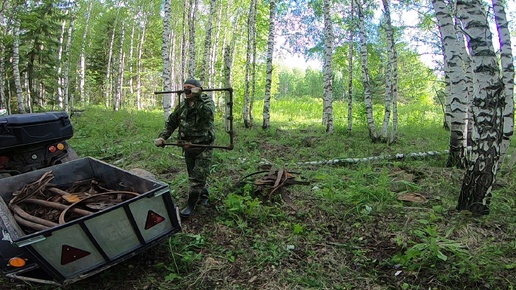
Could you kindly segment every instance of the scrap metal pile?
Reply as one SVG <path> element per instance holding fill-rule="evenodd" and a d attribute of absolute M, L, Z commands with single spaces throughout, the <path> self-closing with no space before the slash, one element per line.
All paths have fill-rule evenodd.
<path fill-rule="evenodd" d="M 291 185 L 306 185 L 311 184 L 307 181 L 297 180 L 294 172 L 290 172 L 285 168 L 275 169 L 272 165 L 268 171 L 259 171 L 248 175 L 241 179 L 236 185 L 242 185 L 248 177 L 263 173 L 266 173 L 266 175 L 260 178 L 256 178 L 253 183 L 254 187 L 254 194 L 258 196 L 262 196 L 263 201 L 271 201 L 276 193 L 277 196 L 279 194 L 284 201 L 293 209 L 297 212 L 297 207 L 292 201 L 289 195 L 282 190 L 285 187 Z"/>
<path fill-rule="evenodd" d="M 118 204 L 136 196 L 140 194 L 135 192 L 114 190 L 106 188 L 102 180 L 90 179 L 74 183 L 73 185 L 66 189 L 62 189 L 51 183 L 54 177 L 52 171 L 46 171 L 39 179 L 32 183 L 26 185 L 19 190 L 13 193 L 13 197 L 9 203 L 9 207 L 16 221 L 25 232 L 29 233 L 46 229 L 63 224 L 78 218 L 92 214 L 98 211 Z"/>

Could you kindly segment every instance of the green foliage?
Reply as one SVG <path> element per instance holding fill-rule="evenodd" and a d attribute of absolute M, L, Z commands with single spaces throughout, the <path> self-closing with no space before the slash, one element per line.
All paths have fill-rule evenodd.
<path fill-rule="evenodd" d="M 420 241 L 410 241 L 409 244 L 413 244 L 401 255 L 396 255 L 393 257 L 393 261 L 402 265 L 412 271 L 415 270 L 419 270 L 424 267 L 428 267 L 435 268 L 437 263 L 447 262 L 449 258 L 448 256 L 453 255 L 455 266 L 460 266 L 459 272 L 463 273 L 467 270 L 470 257 L 465 249 L 465 246 L 448 238 L 450 233 L 442 237 L 438 232 L 436 225 L 429 225 L 427 221 L 422 221 L 423 229 L 416 229 L 411 233 Z"/>
<path fill-rule="evenodd" d="M 353 132 L 347 132 L 346 116 L 337 115 L 335 134 L 326 134 L 320 120 L 321 102 L 317 99 L 307 97 L 294 100 L 284 98 L 274 99 L 270 130 L 246 129 L 237 121 L 235 125 L 235 148 L 230 151 L 216 149 L 210 175 L 210 208 L 200 208 L 192 219 L 182 221 L 184 233 L 171 237 L 168 244 L 170 255 L 163 257 L 156 269 L 159 278 L 153 280 L 163 288 L 179 287 L 202 289 L 208 284 L 227 289 L 242 289 L 252 283 L 258 288 L 267 289 L 269 284 L 289 288 L 365 289 L 372 286 L 396 289 L 438 288 L 442 289 L 471 288 L 488 284 L 495 288 L 514 287 L 516 283 L 510 278 L 515 266 L 514 246 L 516 221 L 512 211 L 515 174 L 506 171 L 505 186 L 493 192 L 492 210 L 489 216 L 477 219 L 453 211 L 463 174 L 460 169 L 444 168 L 446 157 L 389 161 L 383 160 L 340 165 L 302 165 L 302 162 L 389 155 L 403 153 L 444 150 L 448 148 L 448 132 L 442 129 L 439 108 L 428 105 L 403 104 L 399 108 L 399 139 L 390 145 L 371 143 L 367 134 L 366 123 L 359 114 L 355 115 Z M 81 156 L 93 156 L 124 168 L 140 167 L 153 173 L 169 184 L 174 200 L 181 205 L 185 202 L 188 190 L 186 171 L 180 149 L 175 147 L 157 148 L 151 143 L 163 126 L 163 113 L 156 111 L 110 111 L 90 106 L 82 115 L 71 117 L 76 132 L 70 142 Z M 237 186 L 242 177 L 259 170 L 262 163 L 284 166 L 311 184 L 287 186 L 284 190 L 298 209 L 294 211 L 281 197 L 265 204 L 255 195 L 254 176 L 245 179 L 246 183 Z M 419 193 L 427 197 L 427 203 L 417 204 L 398 200 L 396 195 L 409 192 Z M 345 102 L 335 102 L 336 112 L 347 112 Z M 108 279 L 117 269 L 107 271 L 102 275 Z M 254 107 L 258 112 L 262 103 L 257 101 Z M 221 125 L 217 132 L 224 133 Z"/>
<path fill-rule="evenodd" d="M 165 281 L 172 281 L 180 278 L 182 273 L 188 272 L 190 270 L 202 259 L 202 254 L 198 251 L 206 246 L 205 238 L 197 234 L 178 234 L 168 240 L 170 252 L 173 264 L 169 265 L 161 265 L 164 267 L 170 272 L 165 277 Z"/>

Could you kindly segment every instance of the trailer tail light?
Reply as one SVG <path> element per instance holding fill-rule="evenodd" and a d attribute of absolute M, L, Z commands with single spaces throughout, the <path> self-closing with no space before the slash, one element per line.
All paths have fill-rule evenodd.
<path fill-rule="evenodd" d="M 48 151 L 51 153 L 55 153 L 57 150 L 56 146 L 52 146 L 54 145 L 50 146 L 49 145 Z"/>
<path fill-rule="evenodd" d="M 22 258 L 16 257 L 14 257 L 9 260 L 9 265 L 16 268 L 24 267 L 26 264 L 26 260 Z"/>
<path fill-rule="evenodd" d="M 58 150 L 61 151 L 65 149 L 65 145 L 62 143 L 57 143 L 59 144 L 49 146 L 48 149 L 48 150 L 50 153 L 54 153 L 58 151 Z"/>

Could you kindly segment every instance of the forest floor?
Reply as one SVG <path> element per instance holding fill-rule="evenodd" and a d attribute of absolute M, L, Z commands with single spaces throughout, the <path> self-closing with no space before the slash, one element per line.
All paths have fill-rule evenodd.
<path fill-rule="evenodd" d="M 353 157 L 388 156 L 395 154 L 447 149 L 446 132 L 438 127 L 423 128 L 416 125 L 417 129 L 401 128 L 400 142 L 390 145 L 369 143 L 366 131 L 344 132 L 326 136 L 322 128 L 281 129 L 264 130 L 237 128 L 236 147 L 231 151 L 216 150 L 210 178 L 210 206 L 199 208 L 193 217 L 182 220 L 182 232 L 172 236 L 156 246 L 102 272 L 63 288 L 68 289 L 376 289 L 513 289 L 516 285 L 516 221 L 514 192 L 516 185 L 514 173 L 508 167 L 501 173 L 494 191 L 489 215 L 475 218 L 467 211 L 457 212 L 455 208 L 462 183 L 463 170 L 444 167 L 446 155 L 418 158 L 390 159 L 344 164 L 302 164 L 297 162 Z M 138 167 L 148 170 L 170 185 L 173 198 L 180 205 L 184 205 L 187 183 L 180 148 L 154 148 L 150 142 L 160 128 L 159 121 L 148 126 L 145 116 L 132 116 L 131 124 L 120 124 L 131 118 L 119 111 L 120 119 L 112 120 L 113 128 L 105 128 L 113 134 L 105 137 L 90 130 L 102 112 L 88 111 L 76 123 L 76 135 L 70 142 L 81 156 L 92 156 L 126 169 Z M 269 197 L 271 189 L 262 184 L 268 169 L 267 163 L 278 170 L 287 170 L 293 180 L 305 182 L 284 186 Z M 10 280 L 2 278 L 0 289 L 56 289 L 56 287 Z M 139 140 L 148 140 L 142 143 L 126 140 L 134 125 Z M 93 138 L 97 141 L 94 147 L 85 141 Z M 117 135 L 118 125 L 127 129 Z"/>

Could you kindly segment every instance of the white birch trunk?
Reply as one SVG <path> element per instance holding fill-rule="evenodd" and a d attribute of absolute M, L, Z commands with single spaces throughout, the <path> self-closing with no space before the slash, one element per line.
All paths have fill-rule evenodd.
<path fill-rule="evenodd" d="M 384 8 L 387 44 L 388 58 L 386 78 L 386 95 L 384 123 L 382 129 L 382 138 L 388 143 L 394 142 L 397 130 L 397 123 L 398 119 L 397 114 L 397 97 L 398 85 L 397 54 L 392 25 L 391 20 L 389 4 L 387 0 L 382 0 Z M 390 136 L 388 136 L 388 132 L 391 115 L 392 113 L 392 127 Z"/>
<path fill-rule="evenodd" d="M 498 163 L 498 167 L 500 169 L 510 145 L 514 129 L 514 80 L 515 76 L 510 32 L 508 28 L 509 24 L 506 15 L 503 3 L 499 0 L 492 0 L 496 24 L 498 31 L 498 37 L 501 53 L 500 58 L 502 70 L 502 79 L 505 86 L 505 105 L 503 109 L 503 137 L 500 146 L 500 158 Z"/>
<path fill-rule="evenodd" d="M 202 67 L 199 78 L 203 85 L 206 81 L 209 69 L 212 44 L 212 38 L 213 22 L 217 0 L 211 0 L 209 10 L 208 22 L 206 26 L 206 31 L 204 47 L 203 61 L 201 65 Z"/>
<path fill-rule="evenodd" d="M 348 103 L 348 126 L 347 131 L 350 132 L 352 131 L 353 115 L 353 50 L 354 46 L 353 42 L 354 34 L 354 28 L 355 26 L 353 22 L 348 33 L 348 69 L 349 73 L 348 88 L 348 99 L 347 97 Z M 350 1 L 350 19 L 354 19 L 354 10 L 355 8 L 354 1 Z"/>
<path fill-rule="evenodd" d="M 106 108 L 109 108 L 110 104 L 111 97 L 110 96 L 112 93 L 112 74 L 113 50 L 115 38 L 115 33 L 118 21 L 119 11 L 120 13 L 120 8 L 118 8 L 115 20 L 111 34 L 111 38 L 109 44 L 108 53 L 108 57 L 106 69 L 105 87 L 105 91 L 104 94 L 106 105 L 105 103 Z"/>
<path fill-rule="evenodd" d="M 369 133 L 369 137 L 371 138 L 373 142 L 377 142 L 378 138 L 375 126 L 375 122 L 373 114 L 372 98 L 371 91 L 371 86 L 369 77 L 368 62 L 367 37 L 366 33 L 364 16 L 362 10 L 362 3 L 357 3 L 359 23 L 360 49 L 361 58 L 362 62 L 362 69 L 364 92 L 364 100 Z"/>
<path fill-rule="evenodd" d="M 332 64 L 334 40 L 333 27 L 331 17 L 331 0 L 323 0 L 324 29 L 324 46 L 323 79 L 324 85 L 323 118 L 323 122 L 326 126 L 326 133 L 334 133 L 333 114 L 333 101 L 332 68 Z"/>
<path fill-rule="evenodd" d="M 83 30 L 80 52 L 80 56 L 79 79 L 79 96 L 80 100 L 88 102 L 85 97 L 85 82 L 86 60 L 86 47 L 88 31 L 90 22 L 94 0 L 89 3 L 88 9 L 86 14 L 84 32 Z"/>
<path fill-rule="evenodd" d="M 188 64 L 188 56 L 187 52 L 188 46 L 187 42 L 188 32 L 188 27 L 187 25 L 189 21 L 190 8 L 191 10 L 192 8 L 190 4 L 189 6 L 190 0 L 183 0 L 183 8 L 184 6 L 183 13 L 182 30 L 181 51 L 181 58 L 180 56 L 181 63 L 180 68 L 181 66 L 181 83 L 185 81 L 186 68 Z"/>
<path fill-rule="evenodd" d="M 189 42 L 188 73 L 188 78 L 195 78 L 196 56 L 196 30 L 197 4 L 197 0 L 191 0 L 190 3 L 189 25 Z"/>
<path fill-rule="evenodd" d="M 57 77 L 57 100 L 56 100 L 59 108 L 63 110 L 63 84 L 62 69 L 64 61 L 63 58 L 63 54 L 64 38 L 66 27 L 66 19 L 62 21 L 60 34 L 59 39 L 58 51 L 57 56 L 58 60 Z"/>
<path fill-rule="evenodd" d="M 164 6 L 164 24 L 162 40 L 161 54 L 163 62 L 163 70 L 162 77 L 163 87 L 163 91 L 171 91 L 172 89 L 171 74 L 170 69 L 171 65 L 170 54 L 170 50 L 169 46 L 172 35 L 172 30 L 170 20 L 172 16 L 171 0 L 166 0 Z M 164 121 L 166 122 L 169 116 L 172 112 L 172 108 L 173 106 L 172 102 L 173 96 L 170 94 L 164 94 L 163 97 Z M 142 48 L 140 48 L 140 55 L 142 52 Z M 141 36 L 144 37 L 144 34 Z M 141 61 L 140 66 L 141 68 Z"/>
<path fill-rule="evenodd" d="M 70 113 L 70 102 L 69 87 L 70 65 L 70 58 L 71 50 L 72 36 L 74 25 L 75 20 L 75 16 L 72 11 L 72 15 L 69 26 L 67 32 L 67 39 L 64 52 L 65 56 L 65 61 L 63 75 L 63 90 L 64 104 L 63 108 L 66 112 Z M 72 103 L 71 109 L 73 107 L 73 97 L 71 97 Z"/>
<path fill-rule="evenodd" d="M 6 52 L 4 43 L 0 41 L 0 109 L 8 109 L 7 104 L 7 100 L 5 94 L 5 62 L 4 64 L 5 58 L 5 52 Z M 2 21 L 1 17 L 0 16 L 0 21 Z M 1 32 L 4 33 L 4 31 Z"/>
<path fill-rule="evenodd" d="M 143 72 L 142 61 L 141 61 L 143 53 L 143 45 L 145 40 L 146 28 L 146 21 L 143 21 L 141 34 L 137 49 L 137 65 L 136 84 L 136 99 L 137 105 L 139 110 L 143 109 L 141 98 L 142 93 L 141 76 Z M 167 116 L 171 113 L 170 109 Z"/>
<path fill-rule="evenodd" d="M 268 129 L 270 126 L 270 109 L 271 91 L 272 83 L 273 61 L 274 44 L 275 28 L 276 4 L 276 0 L 270 0 L 269 23 L 269 30 L 267 46 L 266 67 L 266 72 L 265 95 L 263 110 L 263 120 L 262 129 Z"/>
<path fill-rule="evenodd" d="M 465 163 L 468 131 L 467 130 L 468 98 L 468 90 L 466 83 L 464 65 L 461 56 L 461 49 L 464 45 L 459 43 L 451 12 L 445 0 L 433 0 L 432 2 L 435 12 L 442 43 L 444 49 L 445 73 L 449 80 L 448 86 L 450 95 L 446 97 L 450 106 L 449 116 L 450 120 L 450 139 L 449 156 L 447 166 L 456 166 L 463 167 Z"/>
<path fill-rule="evenodd" d="M 222 44 L 220 43 L 220 39 L 222 19 L 222 10 L 224 6 L 220 1 L 219 6 L 217 17 L 214 19 L 217 19 L 217 30 L 213 44 L 212 55 L 211 53 L 209 68 L 209 75 L 208 79 L 209 81 L 208 86 L 211 87 L 215 84 L 216 74 L 217 74 L 216 67 L 216 61 L 220 50 L 223 55 L 223 49 L 225 46 L 226 35 L 224 33 L 224 40 Z M 219 79 L 222 83 L 223 74 L 223 70 L 219 68 L 218 74 L 219 72 Z M 220 88 L 223 85 L 219 85 Z"/>
<path fill-rule="evenodd" d="M 13 55 L 12 59 L 13 71 L 13 75 L 17 101 L 18 109 L 18 113 L 22 114 L 26 112 L 24 105 L 22 89 L 21 81 L 21 77 L 19 67 L 19 33 L 18 26 L 16 23 L 13 29 Z"/>
<path fill-rule="evenodd" d="M 497 173 L 497 166 L 500 154 L 500 146 L 503 136 L 503 112 L 505 100 L 505 92 L 492 42 L 492 36 L 484 7 L 481 0 L 457 1 L 458 15 L 462 22 L 464 31 L 468 41 L 468 46 L 472 60 L 473 70 L 475 74 L 473 109 L 474 126 L 472 133 L 472 151 L 471 158 L 466 171 L 459 198 L 457 210 L 470 210 L 475 216 L 488 214 L 492 189 Z"/>
<path fill-rule="evenodd" d="M 253 47 L 254 45 L 253 34 L 255 22 L 254 15 L 255 0 L 251 0 L 249 9 L 248 22 L 248 31 L 246 56 L 245 79 L 245 90 L 244 94 L 243 115 L 244 124 L 245 128 L 251 128 L 251 122 L 249 118 L 250 112 L 250 98 L 251 90 L 250 86 L 252 75 L 251 77 L 252 69 L 252 63 L 254 62 L 253 55 Z"/>
<path fill-rule="evenodd" d="M 113 108 L 116 112 L 121 108 L 122 96 L 122 89 L 124 80 L 125 56 L 123 49 L 125 44 L 125 22 L 122 21 L 121 26 L 120 44 L 119 48 L 118 57 L 118 66 L 117 77 L 115 85 L 115 90 L 113 104 Z"/>
<path fill-rule="evenodd" d="M 129 55 L 128 59 L 129 67 L 129 71 L 128 86 L 129 92 L 132 98 L 134 91 L 133 83 L 134 75 L 133 59 L 134 55 L 134 42 L 136 30 L 136 24 L 133 22 L 131 26 L 130 42 L 129 47 Z"/>

